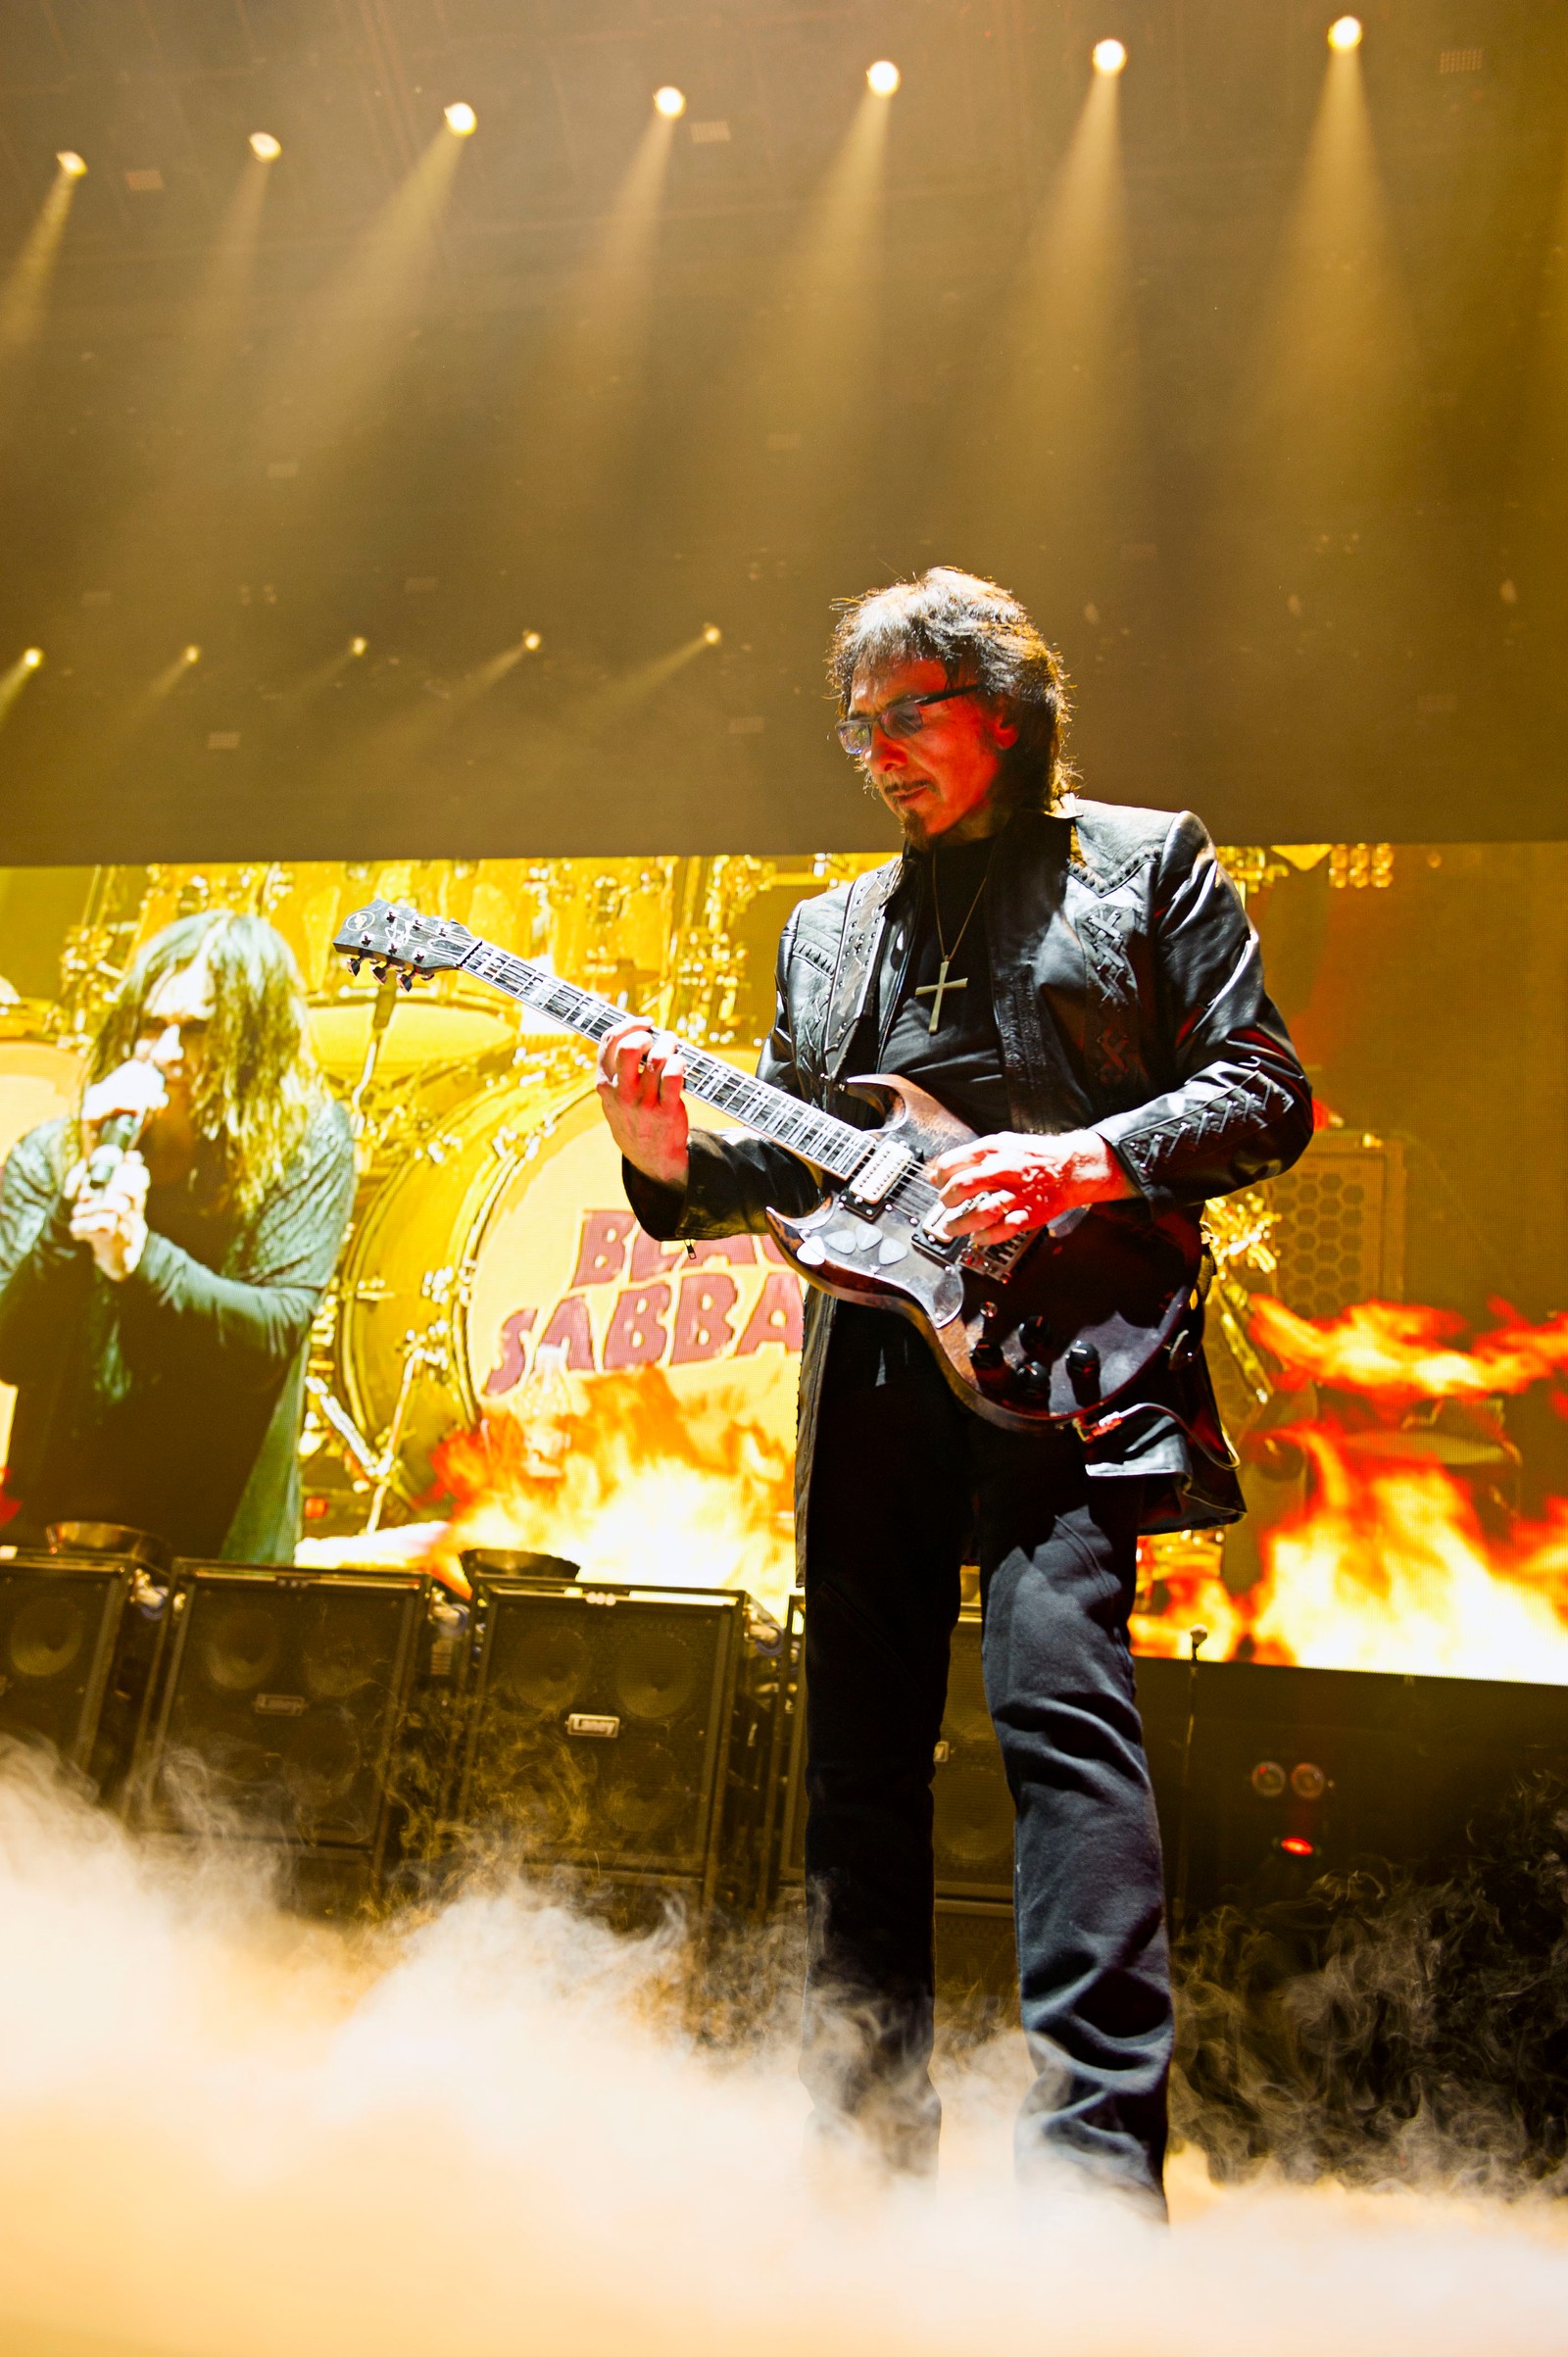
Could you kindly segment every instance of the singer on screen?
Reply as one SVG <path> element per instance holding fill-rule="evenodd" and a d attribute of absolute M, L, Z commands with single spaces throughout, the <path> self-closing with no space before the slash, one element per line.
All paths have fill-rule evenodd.
<path fill-rule="evenodd" d="M 311 1047 L 298 972 L 287 944 L 257 916 L 210 913 L 179 919 L 147 942 L 133 960 L 92 1045 L 78 1118 L 44 1122 L 15 1145 L 0 1180 L 0 1380 L 18 1387 L 4 1493 L 7 1541 L 34 1544 L 55 1520 L 110 1521 L 160 1535 L 177 1554 L 252 1562 L 291 1561 L 299 1531 L 298 1441 L 311 1324 L 342 1242 L 352 1203 L 355 1167 L 347 1115 L 326 1094 Z"/>

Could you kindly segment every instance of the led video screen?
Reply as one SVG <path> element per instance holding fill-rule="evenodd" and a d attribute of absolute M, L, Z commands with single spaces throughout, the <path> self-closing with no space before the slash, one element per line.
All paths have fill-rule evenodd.
<path fill-rule="evenodd" d="M 92 1251 L 46 1199 L 69 1166 L 87 1079 L 128 1047 L 112 1032 L 122 977 L 176 925 L 225 910 L 262 920 L 292 959 L 307 1009 L 297 1061 L 326 1105 L 314 1243 L 256 1205 L 228 1205 L 208 1309 L 221 1348 L 197 1369 L 156 1247 L 142 1288 L 162 1316 L 97 1340 L 88 1292 L 72 1338 L 83 1399 L 146 1391 L 140 1449 L 160 1469 L 167 1513 L 213 1479 L 232 1423 L 273 1483 L 268 1521 L 254 1479 L 230 1499 L 229 1554 L 311 1563 L 429 1559 L 452 1577 L 472 1546 L 563 1556 L 598 1579 L 744 1587 L 777 1611 L 793 1583 L 792 1474 L 801 1285 L 773 1242 L 750 1235 L 678 1249 L 644 1236 L 626 1206 L 585 1043 L 464 972 L 402 989 L 333 954 L 333 935 L 372 896 L 446 917 L 749 1068 L 770 1018 L 774 946 L 791 907 L 875 863 L 860 853 L 778 858 L 522 859 L 28 869 L 0 872 L 0 1146 L 9 1155 L 0 1247 L 0 1356 L 6 1423 L 20 1400 L 3 1503 L 18 1532 L 37 1509 L 39 1434 L 68 1414 L 38 1369 L 62 1359 L 61 1320 L 28 1357 L 25 1291 L 50 1253 L 61 1268 Z M 1273 987 L 1313 1078 L 1320 1128 L 1297 1169 L 1212 1207 L 1208 1354 L 1251 1512 L 1232 1531 L 1146 1541 L 1133 1642 L 1145 1652 L 1187 1652 L 1200 1625 L 1206 1657 L 1568 1682 L 1568 1216 L 1557 1178 L 1568 1151 L 1568 950 L 1552 920 L 1568 885 L 1565 845 L 1295 845 L 1222 850 L 1261 934 Z M 295 1389 L 256 1408 L 258 1350 L 221 1288 L 251 1268 L 267 1237 L 301 1336 Z M 92 1518 L 92 1465 L 61 1476 L 55 1448 L 54 1511 Z M 163 1002 L 197 1031 L 223 1038 L 224 1009 Z M 264 1017 L 224 1053 L 265 1058 Z"/>

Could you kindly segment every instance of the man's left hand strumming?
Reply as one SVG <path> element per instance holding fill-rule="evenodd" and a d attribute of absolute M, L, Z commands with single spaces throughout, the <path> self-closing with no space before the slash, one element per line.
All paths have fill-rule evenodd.
<path fill-rule="evenodd" d="M 1088 1129 L 1057 1135 L 999 1133 L 979 1138 L 937 1158 L 926 1167 L 948 1207 L 947 1233 L 970 1238 L 983 1247 L 1000 1246 L 1033 1232 L 1076 1206 L 1130 1198 L 1138 1192 L 1122 1164 L 1100 1132 Z"/>

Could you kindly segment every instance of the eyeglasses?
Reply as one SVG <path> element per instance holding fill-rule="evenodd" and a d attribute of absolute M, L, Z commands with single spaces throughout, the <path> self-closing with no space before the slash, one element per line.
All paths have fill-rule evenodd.
<path fill-rule="evenodd" d="M 877 727 L 892 740 L 909 739 L 919 733 L 923 725 L 923 709 L 976 693 L 974 685 L 964 685 L 927 694 L 898 698 L 877 713 L 852 715 L 837 723 L 836 733 L 842 746 L 852 758 L 862 759 L 869 755 Z"/>

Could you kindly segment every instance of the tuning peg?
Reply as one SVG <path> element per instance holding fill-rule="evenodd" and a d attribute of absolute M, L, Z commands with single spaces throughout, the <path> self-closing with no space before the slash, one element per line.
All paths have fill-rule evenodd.
<path fill-rule="evenodd" d="M 349 970 L 353 976 L 357 977 L 360 972 L 363 960 L 357 956 L 349 958 L 347 961 Z"/>
<path fill-rule="evenodd" d="M 412 992 L 414 985 L 414 976 L 407 972 L 402 972 L 399 977 L 401 985 L 404 990 Z"/>
<path fill-rule="evenodd" d="M 384 983 L 387 977 L 388 965 L 384 960 L 380 962 L 372 962 L 371 971 L 377 983 Z"/>

